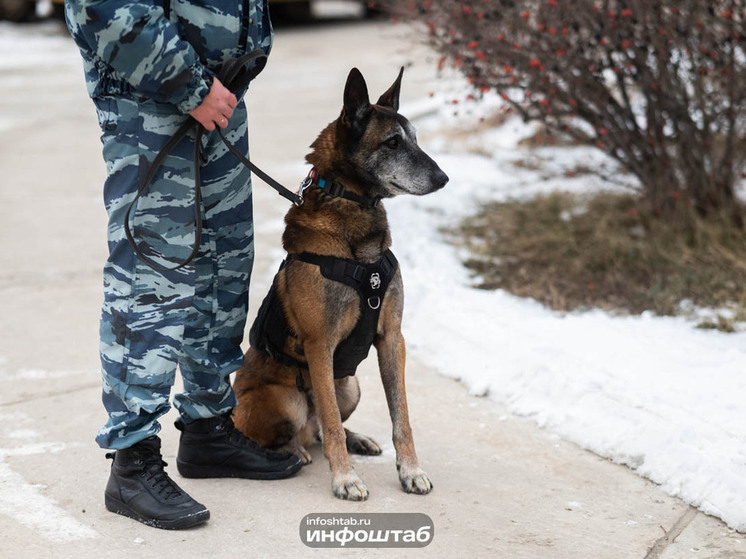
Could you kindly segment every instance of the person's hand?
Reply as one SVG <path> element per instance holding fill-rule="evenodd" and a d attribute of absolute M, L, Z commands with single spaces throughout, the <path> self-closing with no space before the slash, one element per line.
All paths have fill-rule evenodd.
<path fill-rule="evenodd" d="M 209 131 L 214 130 L 216 125 L 222 128 L 226 128 L 234 109 L 237 105 L 237 100 L 234 94 L 229 91 L 217 78 L 215 78 L 208 94 L 200 105 L 189 113 L 194 118 Z"/>

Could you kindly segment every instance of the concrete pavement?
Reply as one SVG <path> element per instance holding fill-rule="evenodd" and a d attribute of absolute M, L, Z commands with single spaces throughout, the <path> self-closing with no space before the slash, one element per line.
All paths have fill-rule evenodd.
<path fill-rule="evenodd" d="M 73 43 L 58 42 L 47 66 L 0 70 L 0 170 L 0 332 L 0 557 L 163 557 L 296 557 L 306 552 L 318 556 L 397 556 L 536 558 L 623 558 L 746 557 L 746 541 L 717 520 L 703 515 L 630 471 L 549 435 L 531 423 L 508 415 L 496 403 L 469 395 L 460 384 L 430 372 L 411 359 L 408 363 L 408 391 L 411 417 L 421 464 L 436 485 L 430 496 L 405 495 L 399 488 L 384 397 L 372 358 L 359 371 L 364 397 L 349 426 L 374 438 L 385 447 L 381 457 L 354 458 L 355 467 L 372 493 L 365 503 L 340 502 L 331 495 L 329 469 L 318 445 L 311 450 L 315 461 L 294 478 L 278 482 L 231 480 L 183 480 L 173 466 L 168 469 L 181 485 L 210 508 L 213 516 L 206 526 L 185 532 L 162 532 L 105 511 L 102 496 L 110 465 L 92 439 L 105 418 L 99 399 L 97 336 L 101 288 L 100 270 L 105 257 L 105 215 L 100 195 L 104 172 L 93 107 L 85 95 L 82 72 Z M 433 86 L 435 56 L 412 44 L 404 30 L 384 23 L 350 23 L 344 25 L 280 30 L 270 63 L 249 94 L 253 159 L 284 183 L 294 185 L 302 178 L 305 150 L 319 130 L 339 112 L 343 83 L 350 66 L 359 66 L 368 79 L 372 96 L 389 85 L 400 65 L 412 63 L 406 74 L 402 101 L 424 96 Z M 330 512 L 424 512 L 435 524 L 434 541 L 424 550 L 322 550 L 305 548 L 299 537 L 299 523 L 306 514 Z M 257 255 L 252 291 L 252 317 L 275 270 L 286 202 L 256 179 Z M 172 411 L 163 421 L 164 459 L 174 465 L 178 439 Z M 27 33 L 56 34 L 52 27 L 3 27 L 1 32 L 18 33 L 20 44 Z"/>

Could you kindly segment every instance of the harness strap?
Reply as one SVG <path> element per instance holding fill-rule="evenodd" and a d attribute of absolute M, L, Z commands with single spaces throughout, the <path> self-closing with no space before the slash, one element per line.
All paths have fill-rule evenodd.
<path fill-rule="evenodd" d="M 372 264 L 360 263 L 353 260 L 311 253 L 289 254 L 280 267 L 280 271 L 293 261 L 301 261 L 318 266 L 323 276 L 328 279 L 344 283 L 352 287 L 358 292 L 360 313 L 357 323 L 351 332 L 336 348 L 334 354 L 334 378 L 341 378 L 355 374 L 358 365 L 368 354 L 376 333 L 382 299 L 398 268 L 398 263 L 391 250 L 386 250 L 379 261 Z M 278 275 L 275 275 L 271 288 L 263 301 L 250 331 L 250 342 L 252 347 L 271 356 L 277 362 L 287 366 L 297 368 L 296 385 L 300 391 L 306 390 L 302 370 L 308 368 L 308 364 L 284 352 L 289 337 L 297 337 L 289 326 L 277 292 Z M 299 355 L 303 355 L 302 348 L 295 348 Z"/>
<path fill-rule="evenodd" d="M 398 266 L 398 262 L 390 249 L 383 253 L 382 257 L 378 262 L 371 264 L 364 264 L 354 260 L 306 252 L 288 255 L 287 261 L 298 260 L 318 266 L 324 277 L 347 284 L 357 290 L 362 299 L 366 301 L 371 309 L 377 310 L 382 300 L 381 294 L 385 293 L 386 289 Z M 369 281 L 364 281 L 367 277 Z"/>
<path fill-rule="evenodd" d="M 298 260 L 318 266 L 325 277 L 346 283 L 356 287 L 359 282 L 363 277 L 365 270 L 358 262 L 351 260 L 313 253 L 303 252 L 304 253 L 288 254 L 287 260 Z"/>

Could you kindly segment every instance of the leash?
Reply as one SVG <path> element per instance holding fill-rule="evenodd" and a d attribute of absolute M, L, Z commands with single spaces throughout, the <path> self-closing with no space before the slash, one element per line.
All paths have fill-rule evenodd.
<path fill-rule="evenodd" d="M 202 228 L 200 163 L 205 161 L 202 149 L 202 139 L 206 131 L 204 127 L 191 116 L 177 130 L 158 153 L 151 164 L 146 175 L 139 185 L 136 195 L 125 213 L 124 224 L 125 235 L 137 256 L 153 269 L 162 272 L 176 271 L 190 264 L 198 254 L 202 235 Z M 186 259 L 179 261 L 172 267 L 164 266 L 154 261 L 147 253 L 155 253 L 144 241 L 139 245 L 135 240 L 130 221 L 130 217 L 138 201 L 151 185 L 158 170 L 172 150 L 188 135 L 194 136 L 193 168 L 194 172 L 194 219 L 195 225 L 194 242 L 191 252 Z M 258 49 L 224 63 L 217 77 L 232 93 L 236 94 L 245 88 L 261 72 L 266 64 L 267 56 L 262 50 Z M 227 140 L 220 129 L 216 127 L 221 139 L 230 151 L 246 166 L 281 195 L 296 205 L 302 204 L 302 195 L 294 193 L 269 176 L 250 161 Z"/>
<path fill-rule="evenodd" d="M 200 163 L 206 162 L 202 149 L 202 139 L 206 130 L 200 123 L 190 116 L 177 130 L 158 153 L 149 168 L 125 214 L 124 223 L 125 235 L 137 256 L 153 269 L 162 273 L 179 270 L 192 262 L 199 252 L 203 225 L 201 207 L 201 192 Z M 158 170 L 166 158 L 186 135 L 194 135 L 194 219 L 195 227 L 193 248 L 185 260 L 178 261 L 174 267 L 164 266 L 154 261 L 146 252 L 154 253 L 151 247 L 141 240 L 142 247 L 136 242 L 130 223 L 130 217 L 138 201 L 150 186 Z M 220 128 L 216 126 L 216 130 L 220 138 L 227 148 L 238 160 L 283 197 L 297 206 L 301 206 L 304 201 L 303 192 L 312 185 L 316 185 L 330 196 L 342 198 L 356 202 L 362 206 L 375 207 L 379 204 L 381 198 L 368 198 L 347 190 L 338 182 L 321 178 L 313 168 L 295 193 L 281 184 L 259 168 L 227 140 Z M 263 69 L 266 64 L 267 56 L 262 50 L 258 49 L 234 59 L 226 60 L 217 77 L 225 87 L 235 94 L 245 88 Z"/>
<path fill-rule="evenodd" d="M 301 192 L 297 193 L 292 191 L 285 187 L 255 165 L 232 144 L 224 136 L 221 129 L 216 127 L 219 136 L 230 152 L 243 164 L 247 167 L 264 182 L 276 190 L 282 196 L 297 206 L 303 205 L 303 197 Z"/>

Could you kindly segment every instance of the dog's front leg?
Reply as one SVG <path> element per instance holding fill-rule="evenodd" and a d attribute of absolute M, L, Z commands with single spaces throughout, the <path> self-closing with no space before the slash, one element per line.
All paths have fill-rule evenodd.
<path fill-rule="evenodd" d="M 414 444 L 409 418 L 405 385 L 405 344 L 404 339 L 400 331 L 388 333 L 378 341 L 377 348 L 380 370 L 393 428 L 393 441 L 396 452 L 396 463 L 400 481 L 402 487 L 407 493 L 426 494 L 432 490 L 433 485 L 427 475 L 419 466 Z"/>
<path fill-rule="evenodd" d="M 342 499 L 359 501 L 367 499 L 369 493 L 365 485 L 353 469 L 346 446 L 346 434 L 343 427 L 335 390 L 333 372 L 333 353 L 323 342 L 306 342 L 304 349 L 308 362 L 316 409 L 321 426 L 324 452 L 329 462 L 332 475 L 332 489 L 335 496 Z"/>

